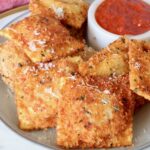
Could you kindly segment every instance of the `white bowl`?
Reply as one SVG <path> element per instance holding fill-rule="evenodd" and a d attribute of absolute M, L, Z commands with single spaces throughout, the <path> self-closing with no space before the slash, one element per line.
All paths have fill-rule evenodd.
<path fill-rule="evenodd" d="M 95 18 L 95 13 L 98 7 L 104 0 L 95 0 L 91 5 L 88 12 L 88 30 L 87 34 L 88 34 L 87 36 L 89 45 L 93 47 L 98 50 L 105 47 L 112 42 L 120 37 L 122 35 L 115 34 L 108 31 L 101 27 L 97 22 Z M 135 35 L 125 35 L 129 38 L 134 39 L 146 40 L 150 40 L 150 31 L 144 33 L 143 34 Z M 150 4 L 150 0 L 143 0 L 146 2 Z"/>

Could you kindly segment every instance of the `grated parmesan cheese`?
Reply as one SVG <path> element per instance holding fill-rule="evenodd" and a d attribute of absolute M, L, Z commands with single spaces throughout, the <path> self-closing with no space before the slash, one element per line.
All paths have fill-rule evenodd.
<path fill-rule="evenodd" d="M 59 7 L 57 7 L 57 6 L 53 4 L 52 7 L 53 11 L 54 11 L 58 18 L 64 18 L 64 13 L 63 8 Z"/>
<path fill-rule="evenodd" d="M 45 93 L 47 93 L 56 98 L 58 98 L 60 97 L 51 90 L 53 89 L 49 87 L 45 89 Z"/>
<path fill-rule="evenodd" d="M 60 73 L 64 71 L 64 69 L 63 68 L 59 68 L 57 72 Z"/>
<path fill-rule="evenodd" d="M 36 40 L 37 44 L 42 45 L 46 44 L 46 41 L 44 40 Z"/>
<path fill-rule="evenodd" d="M 55 67 L 55 64 L 54 64 L 50 62 L 48 63 L 37 63 L 38 65 L 38 69 L 43 70 L 49 70 L 51 68 Z"/>
<path fill-rule="evenodd" d="M 141 65 L 140 63 L 136 62 L 135 62 L 134 66 L 136 69 L 140 69 Z"/>
<path fill-rule="evenodd" d="M 55 50 L 52 48 L 50 48 L 49 51 L 52 55 L 53 54 L 55 53 Z"/>
<path fill-rule="evenodd" d="M 35 33 L 33 34 L 37 36 L 40 35 L 40 34 L 41 33 L 36 30 L 35 29 L 33 33 Z"/>
<path fill-rule="evenodd" d="M 110 91 L 108 90 L 104 90 L 103 93 L 106 94 L 110 94 Z"/>
<path fill-rule="evenodd" d="M 37 45 L 43 46 L 44 47 L 46 43 L 46 41 L 44 40 L 34 40 L 29 42 L 28 41 L 29 48 L 32 52 L 33 50 L 33 52 L 38 50 Z"/>
<path fill-rule="evenodd" d="M 72 80 L 76 80 L 76 76 L 72 76 L 68 77 L 68 78 Z"/>
<path fill-rule="evenodd" d="M 28 70 L 29 72 L 29 67 L 27 67 L 27 69 L 26 67 L 24 71 L 23 69 L 23 74 L 27 74 Z"/>
<path fill-rule="evenodd" d="M 34 52 L 34 51 L 38 51 L 37 50 L 35 43 L 32 41 L 28 43 L 29 47 L 30 50 Z"/>
<path fill-rule="evenodd" d="M 104 104 L 108 104 L 108 100 L 107 99 L 103 99 L 100 101 Z"/>

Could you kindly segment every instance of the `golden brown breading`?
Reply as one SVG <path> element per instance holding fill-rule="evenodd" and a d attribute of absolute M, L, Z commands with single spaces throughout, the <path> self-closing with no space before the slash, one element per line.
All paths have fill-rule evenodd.
<path fill-rule="evenodd" d="M 75 54 L 75 56 L 79 56 L 85 61 L 89 60 L 89 58 L 91 58 L 95 53 L 96 55 L 97 51 L 91 47 L 89 47 L 86 45 L 85 44 L 84 50 Z"/>
<path fill-rule="evenodd" d="M 80 66 L 80 70 L 81 74 L 86 75 L 86 74 L 91 75 L 98 75 L 104 77 L 109 76 L 113 74 L 120 75 L 128 73 L 129 69 L 128 62 L 128 43 L 127 39 L 123 38 L 120 38 L 111 44 L 106 48 L 102 49 L 101 51 L 97 53 L 89 59 L 90 60 L 84 63 Z"/>
<path fill-rule="evenodd" d="M 139 95 L 144 97 L 146 99 L 150 100 L 150 79 L 149 81 L 150 73 L 150 42 L 145 43 L 144 41 L 140 41 L 132 40 L 129 44 L 129 59 L 130 71 L 129 75 L 130 79 L 130 87 L 133 91 Z"/>
<path fill-rule="evenodd" d="M 19 120 L 19 127 L 24 130 L 45 129 L 43 128 L 54 127 L 56 124 L 57 104 L 60 96 L 59 91 L 59 90 L 63 85 L 63 81 L 60 77 L 65 74 L 70 73 L 74 74 L 75 71 L 78 67 L 78 63 L 82 60 L 78 57 L 73 57 L 75 58 L 69 58 L 60 60 L 55 62 L 43 63 L 39 63 L 33 66 L 29 66 L 23 67 L 17 70 L 16 74 L 15 85 L 15 91 L 17 108 Z"/>
<path fill-rule="evenodd" d="M 31 10 L 31 15 L 40 15 L 50 17 L 54 17 L 55 16 L 54 12 L 50 11 L 49 12 L 49 8 L 48 10 L 45 6 L 42 5 L 41 0 L 30 0 L 29 7 L 30 12 Z"/>
<path fill-rule="evenodd" d="M 86 29 L 87 25 L 87 22 L 85 22 L 80 29 L 77 29 L 70 26 L 65 25 L 65 26 L 69 31 L 71 35 L 72 36 L 79 40 L 85 40 L 86 39 L 86 35 L 87 27 Z"/>
<path fill-rule="evenodd" d="M 15 82 L 15 91 L 17 108 L 19 120 L 19 127 L 24 130 L 43 129 L 43 128 L 54 127 L 55 125 L 56 110 L 57 106 L 57 102 L 59 97 L 53 91 L 53 87 L 51 82 L 52 78 L 52 75 L 50 71 L 42 71 L 44 70 L 39 71 L 34 67 L 35 66 L 31 67 L 28 66 L 21 69 L 21 71 L 17 73 L 17 78 Z M 44 66 L 48 67 L 52 65 L 51 63 Z"/>
<path fill-rule="evenodd" d="M 131 89 L 130 91 L 129 76 L 130 75 L 126 74 L 124 75 L 108 77 L 105 77 L 103 78 L 99 76 L 93 76 L 87 77 L 87 79 L 88 83 L 93 85 L 99 87 L 99 89 L 105 93 L 109 94 L 114 93 L 116 94 L 116 96 L 118 99 L 123 101 L 125 106 L 126 104 L 128 108 L 128 109 L 133 112 L 134 112 L 135 100 L 137 98 L 136 94 L 133 93 Z"/>
<path fill-rule="evenodd" d="M 52 16 L 50 15 L 52 15 L 63 22 L 64 23 L 71 26 L 75 28 L 81 28 L 82 25 L 85 21 L 87 17 L 88 5 L 88 3 L 83 0 L 78 0 L 80 1 L 74 0 L 54 0 L 31 0 L 30 5 L 30 9 L 32 14 L 39 14 L 39 13 L 43 15 L 44 14 Z"/>
<path fill-rule="evenodd" d="M 93 84 L 99 87 L 101 91 L 104 91 L 106 93 L 114 93 L 118 96 L 116 97 L 122 97 L 124 101 L 128 101 L 125 99 L 129 99 L 128 100 L 133 103 L 128 105 L 132 107 L 128 109 L 130 109 L 134 112 L 138 111 L 139 109 L 140 108 L 147 103 L 147 100 L 140 96 L 134 93 L 134 95 L 131 89 L 130 91 L 129 76 L 127 75 L 122 75 L 124 76 L 112 77 L 106 77 L 104 78 L 96 76 L 91 76 L 87 78 L 89 83 L 92 84 Z"/>
<path fill-rule="evenodd" d="M 31 63 L 29 59 L 14 43 L 10 41 L 7 41 L 1 45 L 0 46 L 0 73 L 2 77 L 2 78 L 6 84 L 8 84 L 12 89 L 13 87 L 14 73 L 17 68 L 27 65 Z"/>
<path fill-rule="evenodd" d="M 71 36 L 70 35 L 69 31 L 57 20 L 53 18 L 49 18 L 38 16 L 30 16 L 21 21 L 20 21 L 1 31 L 0 32 L 3 36 L 6 36 L 11 39 L 16 43 L 21 46 L 21 47 L 32 61 L 35 62 L 44 62 L 68 56 L 69 55 L 74 54 L 79 51 L 83 49 L 84 45 L 83 42 L 77 40 Z"/>
<path fill-rule="evenodd" d="M 132 129 L 133 99 L 131 98 L 123 100 L 123 95 L 120 94 L 120 98 L 114 93 L 110 93 L 102 91 L 97 86 L 85 81 L 85 79 L 77 75 L 73 79 L 71 78 L 66 80 L 64 86 L 62 90 L 63 95 L 58 104 L 57 132 L 57 144 L 63 147 L 68 148 L 88 148 L 86 147 L 92 148 L 97 147 L 95 148 L 109 147 L 126 146 L 132 144 Z M 126 80 L 123 77 L 122 81 Z"/>
<path fill-rule="evenodd" d="M 31 0 L 29 5 L 29 9 L 31 10 L 32 15 L 38 14 L 39 15 L 50 17 L 55 17 L 55 15 L 54 11 L 53 11 L 50 9 L 48 9 L 44 6 L 43 6 L 42 2 L 44 1 L 36 0 Z M 65 22 L 62 22 L 65 26 L 70 32 L 71 36 L 75 37 L 77 39 L 81 40 L 86 38 L 86 28 L 87 24 L 86 22 L 82 24 L 82 26 L 78 29 L 66 24 L 63 23 Z M 56 17 L 57 19 L 59 18 L 57 17 Z"/>

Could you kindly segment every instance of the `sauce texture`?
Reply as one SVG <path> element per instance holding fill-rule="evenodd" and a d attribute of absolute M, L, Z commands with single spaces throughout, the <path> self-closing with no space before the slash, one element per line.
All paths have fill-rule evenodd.
<path fill-rule="evenodd" d="M 141 34 L 150 30 L 150 5 L 145 2 L 142 0 L 105 0 L 97 9 L 95 15 L 97 23 L 102 27 L 110 32 L 117 34 L 122 35 L 128 34 L 133 35 Z"/>

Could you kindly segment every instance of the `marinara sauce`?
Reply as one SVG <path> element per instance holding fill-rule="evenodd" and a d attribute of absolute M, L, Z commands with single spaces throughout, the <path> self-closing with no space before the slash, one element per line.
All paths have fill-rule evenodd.
<path fill-rule="evenodd" d="M 150 30 L 150 5 L 145 2 L 142 0 L 106 0 L 97 8 L 95 16 L 98 24 L 102 27 L 110 32 L 121 35 L 129 34 L 134 35 L 141 34 Z"/>

